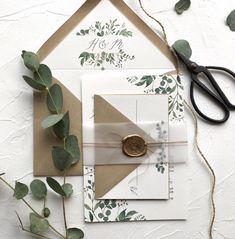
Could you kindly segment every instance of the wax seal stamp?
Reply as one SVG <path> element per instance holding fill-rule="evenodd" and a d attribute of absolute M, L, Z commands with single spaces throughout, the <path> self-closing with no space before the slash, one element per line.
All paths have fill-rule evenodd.
<path fill-rule="evenodd" d="M 144 139 L 140 136 L 136 134 L 132 134 L 127 136 L 122 139 L 122 149 L 123 153 L 130 157 L 139 157 L 145 155 L 147 151 L 147 146 Z"/>

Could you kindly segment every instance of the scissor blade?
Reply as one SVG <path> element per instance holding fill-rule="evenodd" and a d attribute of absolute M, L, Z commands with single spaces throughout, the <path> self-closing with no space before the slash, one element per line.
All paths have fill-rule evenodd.
<path fill-rule="evenodd" d="M 193 62 L 190 60 L 185 56 L 181 53 L 179 53 L 179 52 L 175 50 L 176 53 L 178 57 L 186 66 L 186 67 L 190 68 Z"/>

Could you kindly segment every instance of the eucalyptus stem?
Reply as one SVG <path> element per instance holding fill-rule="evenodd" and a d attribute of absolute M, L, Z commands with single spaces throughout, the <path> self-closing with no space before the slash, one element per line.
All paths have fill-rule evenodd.
<path fill-rule="evenodd" d="M 59 112 L 56 105 L 54 100 L 52 96 L 48 87 L 46 89 L 48 94 L 51 99 L 54 106 L 56 110 L 56 113 L 59 114 Z"/>
<path fill-rule="evenodd" d="M 66 239 L 68 238 L 68 229 L 66 215 L 65 201 L 65 197 L 63 195 L 62 197 L 62 206 L 63 212 L 64 224 L 66 235 Z M 64 185 L 66 182 L 66 168 L 64 171 L 64 175 L 63 180 L 64 178 Z"/>
<path fill-rule="evenodd" d="M 68 238 L 68 230 L 66 216 L 65 201 L 65 199 L 63 195 L 62 197 L 62 202 L 63 212 L 64 224 L 66 235 L 66 239 Z"/>
<path fill-rule="evenodd" d="M 41 215 L 27 202 L 24 198 L 20 199 L 27 205 L 27 207 L 31 209 L 35 214 L 41 218 Z M 61 238 L 66 239 L 62 234 L 49 223 L 49 228 L 61 237 Z M 1 177 L 0 176 L 0 180 L 11 189 L 15 192 L 15 189 L 5 180 Z"/>
<path fill-rule="evenodd" d="M 48 94 L 51 99 L 54 106 L 56 110 L 56 113 L 59 114 L 59 110 L 58 110 L 54 100 L 52 96 L 48 87 L 46 87 L 46 90 Z M 38 74 L 38 75 L 40 79 L 43 83 L 45 85 L 46 85 L 45 82 L 38 71 L 35 72 Z"/>
<path fill-rule="evenodd" d="M 44 197 L 43 204 L 43 211 L 45 209 L 46 205 L 46 197 Z"/>

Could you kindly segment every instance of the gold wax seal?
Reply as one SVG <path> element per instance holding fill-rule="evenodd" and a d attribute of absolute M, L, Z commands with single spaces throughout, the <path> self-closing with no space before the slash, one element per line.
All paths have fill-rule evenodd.
<path fill-rule="evenodd" d="M 122 149 L 125 154 L 130 157 L 139 157 L 145 155 L 147 151 L 147 146 L 144 139 L 140 136 L 136 134 L 132 134 L 134 135 L 129 135 L 123 138 L 122 143 Z"/>

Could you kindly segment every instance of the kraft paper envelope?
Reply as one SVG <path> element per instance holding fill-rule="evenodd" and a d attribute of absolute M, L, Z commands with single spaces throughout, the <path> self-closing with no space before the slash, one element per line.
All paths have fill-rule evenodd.
<path fill-rule="evenodd" d="M 79 56 L 82 52 L 81 50 L 86 51 L 89 43 L 92 39 L 87 39 L 83 36 L 78 37 L 77 34 L 82 28 L 77 26 L 82 24 L 82 27 L 89 28 L 90 24 L 103 19 L 109 20 L 116 17 L 115 10 L 120 18 L 118 24 L 124 24 L 129 31 L 129 26 L 134 34 L 130 42 L 128 42 L 126 48 L 137 46 L 134 51 L 129 54 L 136 54 L 135 61 L 128 65 L 126 61 L 120 68 L 128 69 L 137 67 L 142 68 L 150 68 L 154 69 L 158 67 L 167 71 L 171 71 L 174 67 L 175 63 L 174 58 L 162 39 L 139 17 L 121 0 L 87 0 L 40 48 L 37 53 L 41 61 L 49 66 L 52 70 L 53 76 L 70 90 L 70 88 L 67 80 L 70 79 L 74 87 L 77 82 L 77 91 L 79 91 L 79 83 L 81 74 L 86 70 L 96 70 L 101 68 L 92 66 L 86 68 L 78 62 Z M 49 145 L 45 146 L 45 138 L 41 134 L 39 128 L 35 128 L 34 137 L 34 150 L 35 154 L 34 159 L 34 175 L 60 175 L 60 173 L 52 167 L 50 154 Z M 36 120 L 42 119 L 46 115 L 44 101 L 35 95 L 34 99 L 35 103 L 34 111 Z M 69 174 L 74 175 L 82 175 L 81 164 L 70 171 Z M 71 125 L 76 124 L 77 132 L 81 132 L 81 128 L 79 127 L 80 121 L 74 123 L 72 118 Z M 143 59 L 143 54 L 148 50 L 148 59 Z M 105 69 L 114 69 L 119 68 L 113 65 Z M 66 91 L 64 99 L 69 98 L 69 92 Z M 104 12 L 95 15 L 96 9 Z M 123 38 L 123 42 L 127 44 L 127 38 Z M 40 126 L 35 123 L 35 127 L 40 127 Z M 42 163 L 48 162 L 49 166 Z M 81 98 L 78 97 L 78 105 Z M 83 46 L 83 49 L 79 48 L 79 46 Z M 110 18 L 110 12 L 113 12 Z M 65 105 L 64 110 L 68 107 Z M 119 16 L 123 15 L 123 19 Z"/>
<path fill-rule="evenodd" d="M 116 185 L 128 175 L 137 168 L 141 164 L 135 163 L 137 164 L 103 165 L 95 165 L 95 192 L 96 198 L 101 198 Z M 130 122 L 132 127 L 135 131 L 135 134 L 141 135 L 145 135 L 147 140 L 146 142 L 156 142 L 156 139 L 154 139 L 150 136 L 145 134 L 147 133 L 139 127 L 127 117 L 108 102 L 100 95 L 94 95 L 94 123 L 125 123 Z M 166 188 L 168 188 L 168 184 L 166 182 Z M 166 103 L 166 107 L 168 111 L 168 108 Z"/>

